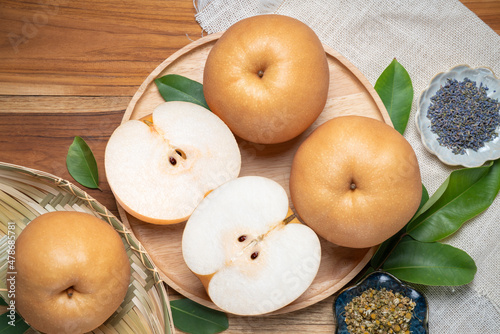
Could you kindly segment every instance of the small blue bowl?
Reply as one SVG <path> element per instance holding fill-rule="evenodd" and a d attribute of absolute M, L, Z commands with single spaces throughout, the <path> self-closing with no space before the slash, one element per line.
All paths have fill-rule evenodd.
<path fill-rule="evenodd" d="M 424 295 L 416 290 L 403 283 L 398 279 L 392 275 L 388 273 L 380 271 L 376 271 L 366 276 L 361 282 L 352 287 L 345 289 L 339 293 L 334 302 L 333 307 L 334 316 L 336 317 L 337 325 L 336 334 L 349 334 L 345 320 L 345 306 L 354 298 L 361 295 L 365 291 L 371 288 L 379 290 L 385 288 L 394 292 L 399 292 L 405 296 L 411 298 L 416 304 L 413 312 L 413 316 L 410 322 L 410 330 L 412 334 L 428 334 L 428 304 Z"/>

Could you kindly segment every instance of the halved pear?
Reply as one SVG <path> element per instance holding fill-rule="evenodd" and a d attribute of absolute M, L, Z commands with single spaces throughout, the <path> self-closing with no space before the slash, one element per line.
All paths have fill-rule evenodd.
<path fill-rule="evenodd" d="M 241 156 L 235 137 L 223 121 L 207 109 L 192 103 L 176 102 L 164 102 L 154 110 L 151 117 L 140 120 L 131 120 L 122 124 L 114 131 L 107 144 L 105 154 L 105 169 L 108 182 L 119 204 L 130 214 L 146 222 L 158 224 L 169 224 L 185 221 L 207 193 L 224 183 L 238 176 L 241 165 Z"/>
<path fill-rule="evenodd" d="M 287 195 L 282 186 L 270 179 L 257 176 L 246 176 L 227 182 L 209 194 L 194 211 L 184 229 L 182 240 L 182 250 L 184 259 L 187 265 L 200 279 L 214 304 L 226 312 L 241 315 L 255 315 L 268 313 L 280 309 L 298 298 L 312 283 L 320 266 L 321 250 L 320 241 L 313 230 L 298 221 L 290 209 Z"/>

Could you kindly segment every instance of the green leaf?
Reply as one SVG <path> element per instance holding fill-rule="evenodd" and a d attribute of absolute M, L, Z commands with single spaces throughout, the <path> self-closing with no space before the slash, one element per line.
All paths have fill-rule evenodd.
<path fill-rule="evenodd" d="M 381 244 L 373 256 L 371 260 L 371 266 L 374 268 L 380 268 L 386 259 L 396 246 L 404 235 L 406 234 L 406 226 L 393 236 L 388 239 Z M 422 193 L 421 200 L 419 208 L 417 212 L 422 208 L 429 198 L 428 191 L 422 183 Z"/>
<path fill-rule="evenodd" d="M 372 256 L 370 264 L 373 268 L 380 268 L 388 257 L 389 255 L 395 248 L 398 244 L 405 233 L 405 228 L 403 228 L 393 236 L 383 242 L 378 248 L 374 255 Z"/>
<path fill-rule="evenodd" d="M 426 242 L 430 242 L 440 240 L 454 233 L 467 221 L 487 209 L 491 204 L 497 195 L 500 189 L 500 160 L 475 168 L 466 168 L 453 171 L 448 178 L 430 199 L 418 214 L 418 216 L 408 224 L 407 233 L 415 239 Z"/>
<path fill-rule="evenodd" d="M 98 168 L 95 158 L 90 148 L 84 140 L 80 137 L 76 136 L 73 142 L 69 147 L 66 162 L 67 168 L 71 176 L 78 182 L 84 186 L 90 188 L 99 188 Z"/>
<path fill-rule="evenodd" d="M 440 186 L 430 198 L 422 205 L 422 202 L 418 209 L 416 214 L 414 215 L 410 221 L 410 223 L 416 219 L 424 212 L 428 210 L 442 195 L 445 191 L 448 185 L 449 181 L 449 176 Z"/>
<path fill-rule="evenodd" d="M 363 274 L 356 280 L 355 284 L 357 284 L 362 281 L 365 277 L 374 272 L 376 270 L 371 266 L 369 266 Z"/>
<path fill-rule="evenodd" d="M 402 65 L 396 60 L 395 58 L 387 68 L 386 68 L 378 79 L 374 87 L 384 104 L 392 121 L 395 129 L 402 134 L 404 134 L 408 121 L 413 100 L 413 88 L 410 76 Z"/>
<path fill-rule="evenodd" d="M 218 333 L 228 329 L 229 326 L 227 317 L 225 313 L 208 308 L 197 303 L 189 299 L 178 299 L 170 302 L 174 325 L 180 330 L 188 333 L 197 334 L 205 334 Z"/>
<path fill-rule="evenodd" d="M 423 206 L 427 203 L 429 199 L 429 195 L 427 190 L 423 183 L 422 185 L 422 192 L 421 201 L 418 209 L 415 215 L 420 211 Z"/>
<path fill-rule="evenodd" d="M 197 104 L 209 109 L 208 105 L 206 102 L 203 92 L 203 84 L 180 75 L 173 74 L 169 74 L 154 80 L 160 93 L 165 101 L 183 101 Z"/>
<path fill-rule="evenodd" d="M 21 334 L 27 331 L 30 327 L 22 318 L 18 313 L 12 314 L 11 315 L 8 309 L 7 312 L 0 315 L 0 334 Z"/>
<path fill-rule="evenodd" d="M 466 284 L 472 281 L 477 270 L 474 260 L 464 251 L 449 245 L 436 242 L 431 243 L 421 242 L 405 237 L 394 250 L 384 264 L 383 269 L 402 280 L 418 284 L 441 286 L 454 286 Z"/>

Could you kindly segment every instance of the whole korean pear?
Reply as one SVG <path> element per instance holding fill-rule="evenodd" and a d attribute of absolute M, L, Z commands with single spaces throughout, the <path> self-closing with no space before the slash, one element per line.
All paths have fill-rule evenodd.
<path fill-rule="evenodd" d="M 331 242 L 344 247 L 361 248 L 376 246 L 397 233 L 414 215 L 421 201 L 422 187 L 420 171 L 416 155 L 412 147 L 402 135 L 389 125 L 377 120 L 361 116 L 342 116 L 333 118 L 320 126 L 301 144 L 294 157 L 290 178 L 290 193 L 293 204 L 298 214 L 309 227 L 322 237 Z"/>
<path fill-rule="evenodd" d="M 17 238 L 15 245 L 15 301 L 16 310 L 29 325 L 41 332 L 50 334 L 83 333 L 91 331 L 103 324 L 118 308 L 126 295 L 130 280 L 130 264 L 121 238 L 111 226 L 99 218 L 87 213 L 64 211 L 44 213 L 30 222 Z"/>
<path fill-rule="evenodd" d="M 323 110 L 326 104 L 330 81 L 329 66 L 324 48 L 316 33 L 306 24 L 294 18 L 283 15 L 267 14 L 254 16 L 240 20 L 227 29 L 213 47 L 208 55 L 204 69 L 203 84 L 203 91 L 208 105 L 213 112 L 222 119 L 237 136 L 249 141 L 262 144 L 273 144 L 288 141 L 299 135 L 313 123 Z"/>

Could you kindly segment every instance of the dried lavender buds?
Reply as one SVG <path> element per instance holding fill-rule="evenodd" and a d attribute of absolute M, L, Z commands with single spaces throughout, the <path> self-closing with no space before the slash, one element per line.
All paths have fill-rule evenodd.
<path fill-rule="evenodd" d="M 410 334 L 410 323 L 416 303 L 411 299 L 402 295 L 398 292 L 394 292 L 385 288 L 378 290 L 371 288 L 362 293 L 361 295 L 354 298 L 345 306 L 345 320 L 349 333 L 354 334 L 370 334 L 375 333 L 380 334 L 399 333 Z"/>
<path fill-rule="evenodd" d="M 499 136 L 496 130 L 500 123 L 500 104 L 497 99 L 493 99 L 487 96 L 488 87 L 481 85 L 478 87 L 476 83 L 465 77 L 463 81 L 459 81 L 455 79 L 447 79 L 446 85 L 442 86 L 431 99 L 431 104 L 428 109 L 427 116 L 431 121 L 431 131 L 438 135 L 438 141 L 440 145 L 451 149 L 454 154 L 465 154 L 466 149 L 479 150 L 486 143 Z"/>

